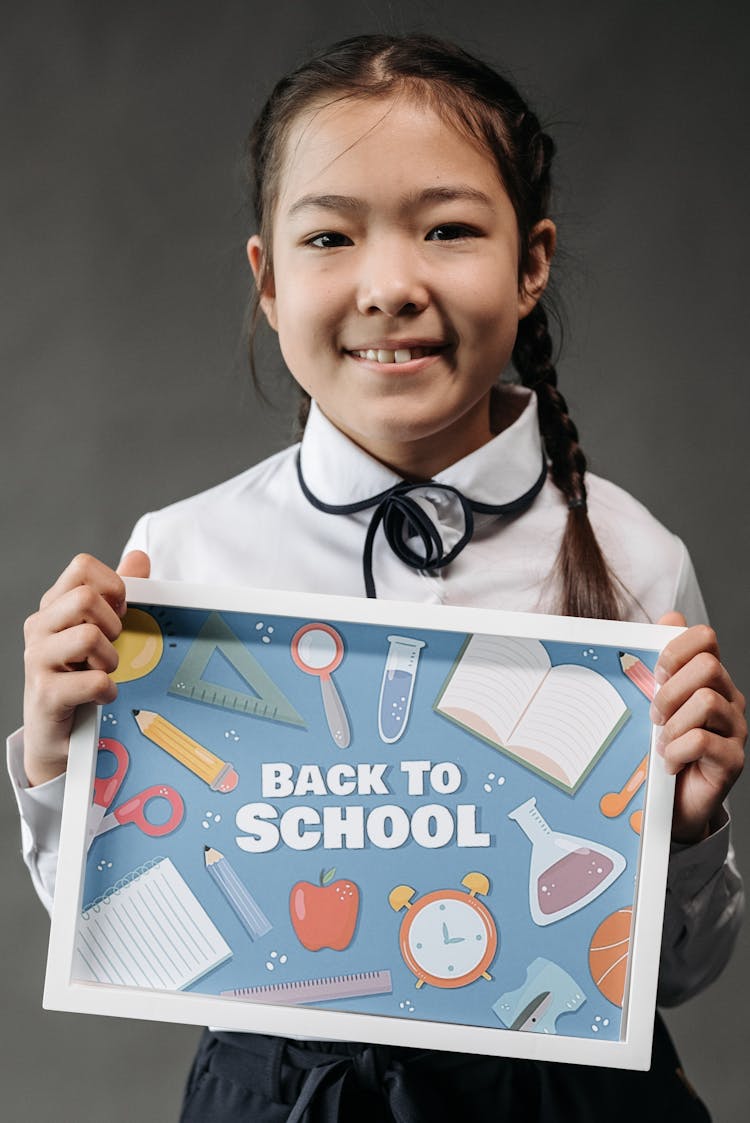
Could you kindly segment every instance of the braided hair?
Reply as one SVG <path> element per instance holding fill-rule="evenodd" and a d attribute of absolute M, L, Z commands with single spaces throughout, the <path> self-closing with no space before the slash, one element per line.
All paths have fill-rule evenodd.
<path fill-rule="evenodd" d="M 528 273 L 532 230 L 549 212 L 554 143 L 514 86 L 485 63 L 455 45 L 427 35 L 365 35 L 348 38 L 321 52 L 277 83 L 250 132 L 246 150 L 246 177 L 264 253 L 252 309 L 249 343 L 250 367 L 257 385 L 253 345 L 260 307 L 259 296 L 272 276 L 272 213 L 279 191 L 286 136 L 298 113 L 314 105 L 345 98 L 384 97 L 400 91 L 416 96 L 474 142 L 479 142 L 494 159 L 515 213 L 519 231 L 519 280 Z M 565 498 L 569 512 L 553 573 L 559 585 L 557 609 L 561 614 L 616 619 L 624 612 L 615 579 L 607 565 L 587 515 L 585 481 L 586 460 L 557 381 L 547 314 L 540 300 L 520 323 L 511 360 L 523 384 L 537 395 L 540 429 L 549 463 L 550 476 Z M 298 420 L 303 430 L 311 401 L 303 390 Z"/>

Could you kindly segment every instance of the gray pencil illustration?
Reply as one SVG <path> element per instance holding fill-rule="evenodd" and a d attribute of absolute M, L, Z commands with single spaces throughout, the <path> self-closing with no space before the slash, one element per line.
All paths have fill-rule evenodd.
<path fill-rule="evenodd" d="M 233 867 L 225 856 L 213 847 L 204 846 L 204 860 L 207 871 L 219 887 L 252 939 L 257 939 L 270 931 L 272 925 L 237 874 Z"/>

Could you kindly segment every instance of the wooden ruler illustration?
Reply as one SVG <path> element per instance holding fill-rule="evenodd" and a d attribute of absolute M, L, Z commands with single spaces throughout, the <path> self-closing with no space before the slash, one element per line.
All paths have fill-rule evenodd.
<path fill-rule="evenodd" d="M 222 991 L 221 996 L 271 1004 L 294 1005 L 332 1001 L 338 999 L 392 993 L 392 979 L 390 970 L 378 970 L 263 985 Z"/>
<path fill-rule="evenodd" d="M 302 727 L 306 727 L 305 721 L 247 648 L 218 613 L 212 613 L 202 626 L 168 688 L 169 694 L 225 709 Z M 203 675 L 215 651 L 219 651 L 252 690 L 251 694 L 206 680 Z"/>

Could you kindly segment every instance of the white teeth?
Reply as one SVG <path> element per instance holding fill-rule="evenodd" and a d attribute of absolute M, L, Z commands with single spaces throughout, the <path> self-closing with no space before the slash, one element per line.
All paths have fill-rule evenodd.
<path fill-rule="evenodd" d="M 382 363 L 405 363 L 417 356 L 418 352 L 413 349 L 402 348 L 394 350 L 384 349 L 372 349 L 355 351 L 354 354 L 361 358 Z"/>

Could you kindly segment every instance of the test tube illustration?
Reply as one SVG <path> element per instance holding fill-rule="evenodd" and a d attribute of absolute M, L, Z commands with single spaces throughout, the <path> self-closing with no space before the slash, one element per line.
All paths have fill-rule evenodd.
<path fill-rule="evenodd" d="M 271 930 L 272 925 L 237 874 L 227 858 L 219 851 L 212 847 L 204 846 L 204 859 L 206 870 L 218 886 L 253 940 L 257 939 Z"/>
<path fill-rule="evenodd" d="M 381 682 L 378 715 L 378 727 L 381 740 L 388 744 L 396 743 L 403 734 L 408 722 L 420 652 L 425 645 L 424 641 L 398 635 L 388 635 L 389 648 Z"/>
<path fill-rule="evenodd" d="M 239 777 L 232 765 L 217 756 L 159 714 L 145 710 L 132 710 L 133 716 L 142 734 L 189 769 L 209 786 L 214 791 L 224 794 L 231 792 L 237 787 Z"/>

